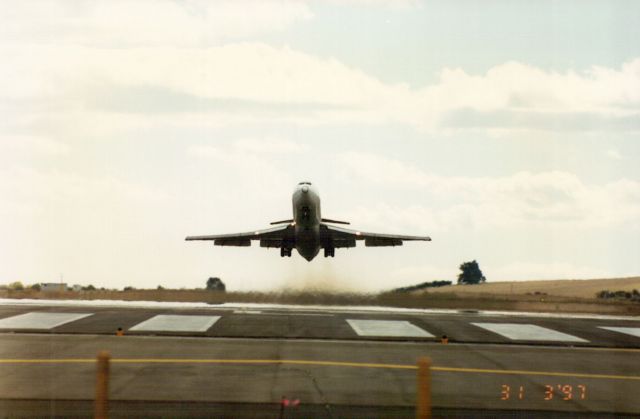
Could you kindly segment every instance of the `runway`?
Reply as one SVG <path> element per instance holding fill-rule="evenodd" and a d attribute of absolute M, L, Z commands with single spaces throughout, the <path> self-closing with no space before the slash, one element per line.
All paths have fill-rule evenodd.
<path fill-rule="evenodd" d="M 124 306 L 30 304 L 10 305 L 4 302 L 0 309 L 0 411 L 23 416 L 67 416 L 70 412 L 91 415 L 94 386 L 95 355 L 99 350 L 108 349 L 112 355 L 111 412 L 114 417 L 138 414 L 174 416 L 279 417 L 283 396 L 292 403 L 283 410 L 284 417 L 414 417 L 416 358 L 427 355 L 432 361 L 434 415 L 460 417 L 491 417 L 519 412 L 529 417 L 553 415 L 567 417 L 638 415 L 640 411 L 640 332 L 640 319 L 619 317 L 569 317 L 499 313 L 406 311 L 348 308 L 318 308 L 277 306 L 143 307 Z M 114 336 L 118 327 L 123 329 L 125 336 Z M 449 344 L 440 343 L 443 334 L 449 338 Z"/>

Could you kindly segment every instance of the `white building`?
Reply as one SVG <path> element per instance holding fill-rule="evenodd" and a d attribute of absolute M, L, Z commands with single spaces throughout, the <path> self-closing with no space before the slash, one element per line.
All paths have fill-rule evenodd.
<path fill-rule="evenodd" d="M 40 283 L 41 291 L 46 292 L 65 292 L 67 289 L 67 284 L 65 283 Z"/>

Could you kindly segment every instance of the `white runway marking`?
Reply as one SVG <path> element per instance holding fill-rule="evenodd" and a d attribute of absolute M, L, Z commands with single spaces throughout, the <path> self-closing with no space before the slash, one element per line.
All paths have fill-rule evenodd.
<path fill-rule="evenodd" d="M 92 315 L 92 313 L 61 313 L 39 312 L 30 312 L 24 314 L 18 315 L 0 320 L 0 329 L 50 329 Z"/>
<path fill-rule="evenodd" d="M 129 329 L 132 331 L 160 331 L 183 332 L 203 332 L 209 329 L 216 321 L 220 319 L 220 316 L 185 315 L 157 315 Z"/>
<path fill-rule="evenodd" d="M 468 315 L 464 311 L 453 309 L 424 309 L 389 307 L 373 306 L 335 306 L 243 303 L 226 303 L 220 304 L 176 302 L 136 301 L 108 300 L 57 300 L 23 299 L 0 298 L 0 306 L 27 306 L 50 307 L 86 307 L 92 309 L 96 307 L 139 308 L 169 309 L 174 308 L 184 309 L 229 310 L 241 309 L 258 310 L 289 310 L 294 313 L 300 310 L 308 311 L 312 310 L 324 313 L 375 313 L 425 315 Z M 571 319 L 588 319 L 634 321 L 640 320 L 640 316 L 604 315 L 588 314 L 551 313 L 502 311 L 481 311 L 476 314 L 483 316 L 528 317 Z"/>
<path fill-rule="evenodd" d="M 399 337 L 433 337 L 433 335 L 418 327 L 406 321 L 376 320 L 346 319 L 346 321 L 359 336 L 376 336 Z"/>
<path fill-rule="evenodd" d="M 626 334 L 637 337 L 640 337 L 640 327 L 608 327 L 600 326 L 599 328 Z"/>
<path fill-rule="evenodd" d="M 474 325 L 506 337 L 513 340 L 544 341 L 584 342 L 588 341 L 578 337 L 535 325 L 529 324 L 507 323 L 471 323 Z"/>

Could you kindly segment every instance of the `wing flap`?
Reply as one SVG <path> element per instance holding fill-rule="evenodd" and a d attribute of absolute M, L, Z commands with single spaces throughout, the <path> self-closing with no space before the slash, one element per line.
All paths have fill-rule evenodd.
<path fill-rule="evenodd" d="M 214 245 L 221 246 L 231 246 L 246 247 L 251 246 L 251 241 L 250 239 L 240 238 L 224 238 L 222 239 L 215 239 L 214 241 Z"/>
<path fill-rule="evenodd" d="M 391 238 L 369 237 L 365 237 L 365 246 L 370 247 L 394 246 L 402 246 L 403 242 L 401 239 L 395 238 Z"/>
<path fill-rule="evenodd" d="M 324 240 L 328 243 L 333 243 L 333 247 L 355 247 L 356 240 L 364 240 L 367 247 L 397 246 L 401 246 L 404 241 L 431 241 L 431 237 L 425 236 L 399 235 L 363 232 L 325 224 L 323 224 L 323 233 L 325 236 Z M 344 243 L 344 246 L 340 246 L 339 243 Z"/>

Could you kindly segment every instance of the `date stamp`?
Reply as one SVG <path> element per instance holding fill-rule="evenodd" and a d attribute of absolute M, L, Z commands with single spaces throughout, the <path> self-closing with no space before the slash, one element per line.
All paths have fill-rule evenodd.
<path fill-rule="evenodd" d="M 500 400 L 506 401 L 509 400 L 523 400 L 526 398 L 548 401 L 556 399 L 565 401 L 574 400 L 587 400 L 587 386 L 583 384 L 574 385 L 570 384 L 555 383 L 553 384 L 545 384 L 541 389 L 538 385 L 534 388 L 531 386 L 527 387 L 523 385 L 516 385 L 502 384 L 500 391 Z"/>

